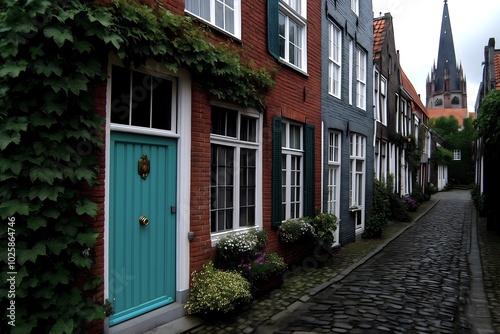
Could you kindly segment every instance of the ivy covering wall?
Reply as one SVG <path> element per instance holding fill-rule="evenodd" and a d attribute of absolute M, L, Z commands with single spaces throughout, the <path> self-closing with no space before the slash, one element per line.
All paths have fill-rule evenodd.
<path fill-rule="evenodd" d="M 95 113 L 92 90 L 106 80 L 105 70 L 109 53 L 113 52 L 128 66 L 141 66 L 149 57 L 165 64 L 166 69 L 174 72 L 180 68 L 187 68 L 199 82 L 217 98 L 261 110 L 265 109 L 265 96 L 274 84 L 271 75 L 267 69 L 257 69 L 242 60 L 229 44 L 214 45 L 208 42 L 206 33 L 187 17 L 177 15 L 158 6 L 146 6 L 123 0 L 104 6 L 81 0 L 55 1 L 34 0 L 30 1 L 2 0 L 0 4 L 0 140 L 0 218 L 3 222 L 0 237 L 9 241 L 0 251 L 2 264 L 0 293 L 3 297 L 1 332 L 24 333 L 70 333 L 84 330 L 82 324 L 105 318 L 104 301 L 91 298 L 103 281 L 91 271 L 93 261 L 104 254 L 95 254 L 94 246 L 99 234 L 92 227 L 92 219 L 100 209 L 98 204 L 83 195 L 81 190 L 97 187 L 99 167 L 97 158 L 103 148 L 103 119 Z M 6 272 L 14 272 L 13 285 L 5 284 L 10 276 Z M 7 307 L 13 303 L 15 307 L 14 318 Z M 11 318 L 15 327 L 8 323 Z"/>

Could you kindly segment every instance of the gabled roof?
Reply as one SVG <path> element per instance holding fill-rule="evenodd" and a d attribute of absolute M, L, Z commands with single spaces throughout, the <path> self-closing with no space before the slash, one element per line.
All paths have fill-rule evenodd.
<path fill-rule="evenodd" d="M 427 115 L 427 110 L 420 98 L 413 85 L 401 67 L 400 68 L 401 78 L 403 87 L 406 89 L 412 98 L 414 102 L 423 113 Z"/>
<path fill-rule="evenodd" d="M 383 45 L 385 40 L 386 34 L 387 28 L 386 30 L 387 25 L 386 22 L 387 18 L 384 16 L 377 18 L 374 19 L 373 26 L 374 43 L 373 46 L 373 60 L 375 61 L 379 59 L 380 59 L 381 54 Z"/>

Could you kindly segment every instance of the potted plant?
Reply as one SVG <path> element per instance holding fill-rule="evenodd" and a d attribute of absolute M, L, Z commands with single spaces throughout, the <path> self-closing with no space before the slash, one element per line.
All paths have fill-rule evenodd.
<path fill-rule="evenodd" d="M 252 292 L 256 295 L 260 295 L 273 289 L 280 286 L 283 283 L 282 276 L 286 268 L 286 265 L 282 257 L 275 253 L 271 252 L 265 252 L 264 249 L 267 242 L 267 235 L 265 231 L 260 231 L 253 229 L 246 232 L 237 233 L 233 232 L 219 239 L 217 246 L 217 257 L 219 266 L 227 270 L 236 271 L 249 281 L 252 287 Z"/>
<path fill-rule="evenodd" d="M 335 240 L 334 233 L 337 228 L 337 218 L 334 214 L 328 213 L 319 213 L 313 218 L 308 223 L 313 227 L 314 231 L 315 239 L 316 243 L 326 249 L 328 249 L 332 247 Z"/>
<path fill-rule="evenodd" d="M 280 226 L 278 230 L 278 234 L 280 241 L 284 244 L 292 244 L 300 240 L 310 238 L 314 236 L 314 229 L 312 225 L 308 222 L 307 218 L 297 218 L 293 219 L 289 219 L 283 222 Z"/>

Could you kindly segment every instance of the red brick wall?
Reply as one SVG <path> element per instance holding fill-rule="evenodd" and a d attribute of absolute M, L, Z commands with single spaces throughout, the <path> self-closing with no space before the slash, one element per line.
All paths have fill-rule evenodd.
<path fill-rule="evenodd" d="M 278 242 L 276 230 L 271 228 L 271 178 L 272 162 L 270 152 L 272 152 L 272 119 L 276 114 L 298 122 L 313 124 L 315 128 L 315 167 L 315 206 L 320 206 L 321 194 L 321 98 L 320 94 L 321 84 L 320 80 L 321 74 L 321 3 L 317 1 L 309 1 L 307 14 L 308 28 L 307 54 L 308 64 L 307 76 L 277 62 L 267 51 L 266 0 L 252 1 L 242 1 L 242 35 L 241 42 L 233 40 L 232 45 L 241 50 L 241 55 L 244 60 L 251 60 L 257 68 L 264 67 L 277 72 L 275 79 L 277 83 L 267 99 L 267 109 L 264 113 L 263 138 L 263 217 L 264 229 L 268 231 L 268 251 L 278 251 L 289 262 L 296 262 L 306 252 L 310 252 L 310 246 L 283 249 Z M 210 111 L 209 96 L 200 92 L 198 87 L 193 87 L 192 132 L 192 152 L 191 227 L 197 237 L 191 242 L 191 271 L 199 269 L 202 264 L 213 258 L 215 253 L 210 244 L 209 199 L 210 169 Z M 227 36 L 215 31 L 214 41 L 228 42 Z"/>

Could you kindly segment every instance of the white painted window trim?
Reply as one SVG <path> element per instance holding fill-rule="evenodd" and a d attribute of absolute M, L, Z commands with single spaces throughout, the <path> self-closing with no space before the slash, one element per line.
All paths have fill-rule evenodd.
<path fill-rule="evenodd" d="M 301 12 L 298 12 L 288 5 L 284 0 L 280 0 L 279 7 L 279 13 L 285 17 L 285 36 L 284 57 L 280 56 L 280 61 L 285 64 L 307 75 L 307 21 L 305 1 L 301 1 Z M 300 54 L 300 64 L 299 66 L 290 62 L 289 57 L 289 46 L 290 42 L 289 35 L 289 26 L 291 20 L 300 28 L 299 38 L 301 51 Z"/>
<path fill-rule="evenodd" d="M 342 34 L 341 29 L 331 22 L 329 22 L 329 71 L 328 90 L 329 94 L 337 98 L 341 98 L 342 78 Z M 335 57 L 335 49 L 337 49 L 337 57 Z M 337 81 L 337 87 L 333 84 Z M 334 86 L 336 89 L 335 91 Z"/>
<path fill-rule="evenodd" d="M 356 72 L 357 87 L 356 92 L 356 106 L 362 110 L 366 110 L 366 95 L 367 63 L 367 53 L 361 49 L 359 47 L 357 51 Z"/>
<path fill-rule="evenodd" d="M 303 206 L 304 202 L 303 193 L 305 177 L 304 172 L 304 127 L 300 124 L 283 119 L 282 123 L 285 128 L 283 135 L 285 139 L 285 146 L 282 146 L 282 156 L 286 156 L 287 166 L 286 170 L 283 166 L 282 170 L 285 174 L 285 179 L 281 181 L 285 188 L 285 198 L 282 199 L 282 205 L 285 204 L 285 215 L 282 219 L 286 220 L 292 218 L 299 218 L 303 216 Z M 291 203 L 291 168 L 292 156 L 295 157 L 300 158 L 300 191 L 299 212 L 296 217 L 291 217 L 290 213 Z M 290 148 L 290 125 L 292 125 L 300 127 L 300 149 Z M 297 201 L 293 202 L 297 204 Z"/>
<path fill-rule="evenodd" d="M 256 149 L 256 187 L 255 191 L 256 195 L 255 202 L 255 222 L 254 226 L 236 226 L 239 219 L 239 208 L 240 182 L 239 177 L 234 177 L 233 184 L 234 191 L 233 194 L 233 229 L 216 232 L 211 232 L 212 246 L 215 246 L 218 240 L 225 235 L 232 232 L 249 230 L 255 228 L 262 229 L 262 196 L 258 195 L 262 193 L 262 114 L 252 108 L 240 108 L 229 104 L 217 102 L 212 102 L 211 105 L 230 109 L 238 112 L 237 121 L 237 138 L 230 137 L 217 134 L 210 134 L 210 145 L 214 144 L 228 146 L 235 148 L 235 152 L 234 156 L 236 161 L 234 165 L 234 170 L 235 176 L 239 175 L 239 164 L 240 158 L 239 153 L 242 148 Z M 257 120 L 256 129 L 256 142 L 239 141 L 240 126 L 241 115 L 253 118 Z"/>
<path fill-rule="evenodd" d="M 210 20 L 205 19 L 198 15 L 189 11 L 186 7 L 184 12 L 198 19 L 207 23 L 211 26 L 220 31 L 236 38 L 239 40 L 241 39 L 241 0 L 234 0 L 234 33 L 228 31 L 223 28 L 216 25 L 215 3 L 221 1 L 217 0 L 200 0 L 203 1 L 210 1 Z"/>

